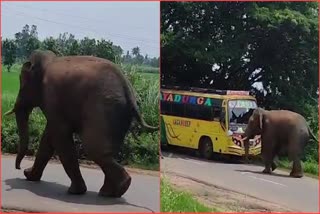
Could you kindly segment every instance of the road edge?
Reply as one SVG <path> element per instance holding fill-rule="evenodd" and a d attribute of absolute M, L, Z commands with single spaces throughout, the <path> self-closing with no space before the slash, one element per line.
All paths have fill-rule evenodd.
<path fill-rule="evenodd" d="M 204 181 L 203 181 L 199 179 L 184 175 L 183 174 L 170 171 L 161 172 L 161 176 L 165 175 L 166 173 L 169 174 L 191 180 L 195 182 L 209 186 L 226 191 L 232 192 L 246 196 L 248 196 L 257 200 L 263 201 L 269 203 L 274 203 L 274 202 L 263 199 L 256 196 L 254 196 L 250 194 L 246 194 L 242 192 L 231 189 L 223 186 L 211 183 Z M 293 211 L 290 212 L 300 212 L 302 211 L 292 209 L 283 204 L 277 204 L 280 206 L 286 208 Z"/>
<path fill-rule="evenodd" d="M 125 169 L 130 173 L 147 175 L 155 177 L 159 177 L 160 175 L 160 171 L 141 169 L 128 166 L 124 166 Z M 90 160 L 79 160 L 79 163 L 80 167 L 92 169 L 100 169 L 100 167 Z M 59 159 L 51 158 L 49 161 L 50 164 L 61 164 L 60 160 Z M 14 157 L 15 159 L 15 154 L 6 153 L 3 153 L 2 152 L 1 157 Z M 34 161 L 36 157 L 32 156 L 26 156 L 23 158 L 30 161 Z"/>

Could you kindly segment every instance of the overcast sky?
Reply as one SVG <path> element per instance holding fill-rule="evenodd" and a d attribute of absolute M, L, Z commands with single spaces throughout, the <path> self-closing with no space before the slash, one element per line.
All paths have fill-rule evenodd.
<path fill-rule="evenodd" d="M 159 40 L 160 34 L 160 6 L 159 2 L 2 2 L 2 36 L 5 38 L 14 38 L 14 34 L 20 31 L 25 24 L 37 25 L 38 29 L 39 39 L 43 39 L 49 36 L 58 37 L 59 33 L 68 32 L 74 34 L 79 40 L 85 36 L 98 39 L 102 38 L 111 40 L 114 44 L 119 45 L 124 49 L 124 53 L 136 46 L 139 46 L 143 55 L 147 54 L 150 56 L 159 56 L 160 48 Z"/>

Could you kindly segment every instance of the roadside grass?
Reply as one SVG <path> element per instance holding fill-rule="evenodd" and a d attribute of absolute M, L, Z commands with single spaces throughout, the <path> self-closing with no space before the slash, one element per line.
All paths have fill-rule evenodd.
<path fill-rule="evenodd" d="M 158 132 L 152 133 L 137 133 L 139 139 L 138 141 L 133 138 L 131 132 L 127 136 L 119 156 L 119 162 L 123 163 L 132 167 L 153 170 L 159 170 L 159 145 L 158 147 L 159 137 Z M 127 76 L 132 83 L 137 95 L 139 106 L 145 120 L 149 125 L 158 126 L 159 120 L 158 121 L 159 110 L 158 106 L 159 94 L 159 79 L 157 73 L 141 73 L 141 71 L 135 68 L 129 67 L 126 72 Z M 10 74 L 2 65 L 2 115 L 13 107 L 19 88 L 19 70 L 21 66 L 15 64 L 11 69 Z M 2 133 L 1 131 L 2 142 L 1 146 L 2 152 L 14 154 L 17 152 L 17 144 L 19 140 L 14 116 L 2 117 Z M 29 128 L 30 132 L 29 155 L 33 155 L 37 152 L 39 143 L 45 124 L 45 118 L 39 109 L 34 109 L 30 117 Z"/>
<path fill-rule="evenodd" d="M 302 160 L 302 165 L 304 173 L 304 175 L 310 177 L 314 178 L 319 179 L 318 175 L 319 167 L 318 163 L 310 158 L 303 161 Z M 292 162 L 289 161 L 288 158 L 283 157 L 274 162 L 277 164 L 277 169 L 280 169 L 287 172 L 290 172 L 292 168 Z M 252 158 L 252 163 L 260 166 L 264 166 L 263 160 L 262 160 L 260 156 L 257 157 L 253 159 Z"/>
<path fill-rule="evenodd" d="M 214 208 L 210 208 L 202 204 L 197 200 L 189 193 L 184 191 L 174 189 L 166 178 L 161 178 L 161 208 L 161 212 L 221 212 Z"/>
<path fill-rule="evenodd" d="M 314 178 L 319 179 L 318 174 L 319 167 L 318 163 L 310 161 L 304 161 L 306 162 L 302 162 L 303 167 L 304 175 L 307 176 Z M 282 159 L 284 160 L 279 160 L 277 163 L 279 168 L 284 170 L 290 172 L 292 168 L 292 162 L 290 162 L 286 159 Z"/>

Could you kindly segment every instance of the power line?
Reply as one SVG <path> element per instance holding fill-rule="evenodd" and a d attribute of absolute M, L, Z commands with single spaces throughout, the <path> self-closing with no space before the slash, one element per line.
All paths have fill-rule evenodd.
<path fill-rule="evenodd" d="M 143 45 L 146 46 L 154 50 L 160 51 L 159 50 L 160 46 L 159 48 L 145 44 Z M 154 57 L 153 54 L 148 53 L 144 51 L 142 51 L 142 53 L 145 52 L 144 53 L 149 55 L 150 57 Z M 137 43 L 135 43 L 132 41 L 126 41 L 127 43 L 131 43 L 135 45 L 137 45 Z M 20 14 L 15 14 L 19 16 L 25 17 L 24 15 Z M 37 18 L 42 21 L 48 21 L 44 19 L 45 20 L 39 19 L 41 18 Z M 84 32 L 87 33 L 87 31 L 83 31 L 79 30 L 80 32 Z M 6 16 L 6 15 L 10 16 L 7 14 L 3 14 L 5 13 L 1 14 Z M 60 23 L 55 23 L 53 20 L 52 23 L 58 24 Z M 123 50 L 126 51 L 128 50 Z M 50 20 L 49 22 L 51 22 Z M 157 53 L 156 55 L 158 55 Z"/>
<path fill-rule="evenodd" d="M 43 8 L 39 8 L 27 6 L 24 5 L 24 6 L 13 5 L 16 7 L 25 8 L 35 9 L 38 10 L 47 11 L 51 13 L 61 15 L 77 18 L 84 19 L 88 21 L 94 21 L 99 22 L 105 24 L 105 20 L 97 19 L 96 18 L 94 19 L 90 18 L 90 19 L 86 17 L 72 15 L 64 13 L 58 12 L 56 11 L 58 10 L 53 11 Z M 137 29 L 146 30 L 147 28 L 140 26 L 132 26 L 132 28 Z M 4 6 L 9 6 L 7 5 L 6 5 Z M 12 6 L 11 4 L 10 6 Z"/>
<path fill-rule="evenodd" d="M 64 23 L 42 18 L 34 16 L 32 16 L 23 12 L 17 10 L 13 10 L 18 15 L 22 16 L 26 16 L 43 21 L 54 23 L 59 25 L 63 25 L 72 27 L 77 28 L 81 28 L 85 30 L 90 30 L 88 31 L 94 32 L 99 34 L 101 33 L 95 30 L 95 29 L 84 27 L 81 26 Z M 132 40 L 146 43 L 150 43 L 155 44 L 155 42 L 153 41 L 149 41 L 146 39 L 139 39 L 132 37 L 122 35 L 118 34 L 105 33 L 105 34 L 118 37 L 120 38 Z M 158 48 L 158 47 L 147 45 L 146 46 L 154 48 Z M 2 5 L 5 6 L 7 5 Z M 12 10 L 11 8 L 8 9 L 10 9 Z"/>

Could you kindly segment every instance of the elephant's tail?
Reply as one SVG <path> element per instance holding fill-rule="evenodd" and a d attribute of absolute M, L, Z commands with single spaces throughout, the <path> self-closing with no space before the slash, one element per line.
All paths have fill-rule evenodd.
<path fill-rule="evenodd" d="M 308 126 L 308 130 L 309 134 L 314 141 L 318 142 L 318 140 L 312 132 L 310 127 L 311 126 L 307 125 Z"/>
<path fill-rule="evenodd" d="M 159 129 L 159 127 L 154 127 L 147 124 L 143 118 L 139 110 L 138 104 L 137 104 L 134 91 L 132 86 L 129 80 L 125 77 L 124 78 L 126 82 L 125 87 L 125 88 L 127 99 L 128 100 L 129 100 L 134 118 L 138 121 L 138 123 L 142 126 L 143 130 L 150 132 L 158 131 Z"/>

